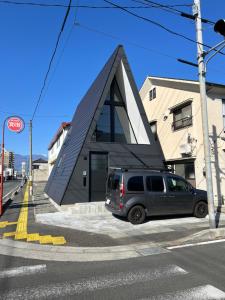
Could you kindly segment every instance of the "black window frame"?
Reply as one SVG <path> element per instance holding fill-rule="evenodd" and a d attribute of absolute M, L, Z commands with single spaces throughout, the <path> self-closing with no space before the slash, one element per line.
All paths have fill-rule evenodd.
<path fill-rule="evenodd" d="M 109 106 L 110 120 L 109 128 L 110 127 L 109 141 L 105 141 L 105 142 L 119 143 L 116 140 L 115 123 L 116 107 L 123 107 L 128 121 L 131 128 L 132 133 L 135 140 L 135 143 L 131 143 L 134 144 L 138 144 L 137 138 L 134 131 L 133 127 L 128 114 L 126 106 L 123 100 L 119 101 L 115 101 L 114 96 L 116 88 L 117 90 L 120 95 L 120 99 L 124 99 L 123 98 L 120 91 L 119 86 L 115 77 L 114 78 L 112 82 L 110 90 L 109 99 L 105 100 L 104 106 Z M 96 126 L 95 130 L 93 134 L 92 141 L 94 141 L 99 142 L 97 137 L 98 136 L 97 123 Z M 104 141 L 100 141 L 100 142 L 104 142 Z"/>
<path fill-rule="evenodd" d="M 152 88 L 149 92 L 149 100 L 151 101 L 156 98 L 156 87 Z"/>
<path fill-rule="evenodd" d="M 192 104 L 193 103 L 188 103 L 188 104 L 180 106 L 177 108 L 173 110 L 173 120 L 172 127 L 173 131 L 174 131 L 188 127 L 193 125 L 192 105 Z M 177 120 L 175 120 L 175 117 L 176 115 L 181 113 L 182 115 L 182 110 L 190 105 L 191 115 L 192 116 L 186 117 L 182 117 L 181 119 Z M 182 124 L 179 125 L 177 124 L 178 122 Z"/>

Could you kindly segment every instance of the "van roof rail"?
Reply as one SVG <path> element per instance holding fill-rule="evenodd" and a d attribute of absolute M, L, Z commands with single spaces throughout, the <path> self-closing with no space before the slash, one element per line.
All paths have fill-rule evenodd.
<path fill-rule="evenodd" d="M 119 167 L 116 167 L 110 166 L 109 169 L 119 170 L 127 172 L 129 170 L 140 170 L 140 169 L 148 171 L 152 171 L 165 172 L 169 172 L 170 170 L 166 168 L 149 167 L 147 167 L 149 168 L 141 166 L 140 167 L 136 166 Z"/>

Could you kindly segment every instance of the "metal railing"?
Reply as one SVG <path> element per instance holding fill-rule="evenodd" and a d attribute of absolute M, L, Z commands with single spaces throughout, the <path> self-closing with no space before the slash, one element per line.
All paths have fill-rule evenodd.
<path fill-rule="evenodd" d="M 185 127 L 193 125 L 192 124 L 192 116 L 188 117 L 186 117 L 179 120 L 173 122 L 172 124 L 172 128 L 173 130 L 177 130 Z"/>

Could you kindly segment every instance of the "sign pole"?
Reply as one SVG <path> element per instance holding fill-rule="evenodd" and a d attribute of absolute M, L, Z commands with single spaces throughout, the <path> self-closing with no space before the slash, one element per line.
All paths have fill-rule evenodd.
<path fill-rule="evenodd" d="M 0 216 L 2 216 L 3 212 L 3 189 L 4 173 L 4 143 L 5 123 L 8 118 L 6 118 L 3 123 L 2 134 L 2 144 L 1 151 L 2 149 L 1 154 L 1 176 L 0 193 Z"/>
<path fill-rule="evenodd" d="M 30 191 L 30 195 L 34 194 L 33 193 L 33 183 L 32 168 L 32 121 L 31 119 L 29 125 L 29 129 L 30 135 L 29 133 L 30 139 L 30 152 L 29 167 L 29 177 Z"/>
<path fill-rule="evenodd" d="M 7 125 L 8 129 L 14 132 L 19 133 L 23 131 L 24 127 L 24 120 L 17 116 L 6 117 L 3 123 L 2 132 L 2 138 L 1 157 L 1 173 L 0 192 L 0 216 L 2 216 L 3 212 L 3 191 L 4 169 L 4 144 L 5 128 L 5 124 L 7 120 Z"/>

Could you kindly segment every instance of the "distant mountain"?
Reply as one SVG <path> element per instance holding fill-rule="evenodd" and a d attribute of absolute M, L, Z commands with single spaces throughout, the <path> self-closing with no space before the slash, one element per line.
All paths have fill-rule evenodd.
<path fill-rule="evenodd" d="M 26 162 L 26 166 L 28 170 L 29 166 L 29 155 L 25 155 L 15 154 L 14 158 L 15 160 L 14 162 L 15 170 L 21 171 L 22 162 Z M 33 160 L 36 160 L 40 158 L 47 160 L 48 160 L 46 156 L 37 154 L 33 154 L 32 157 Z"/>

